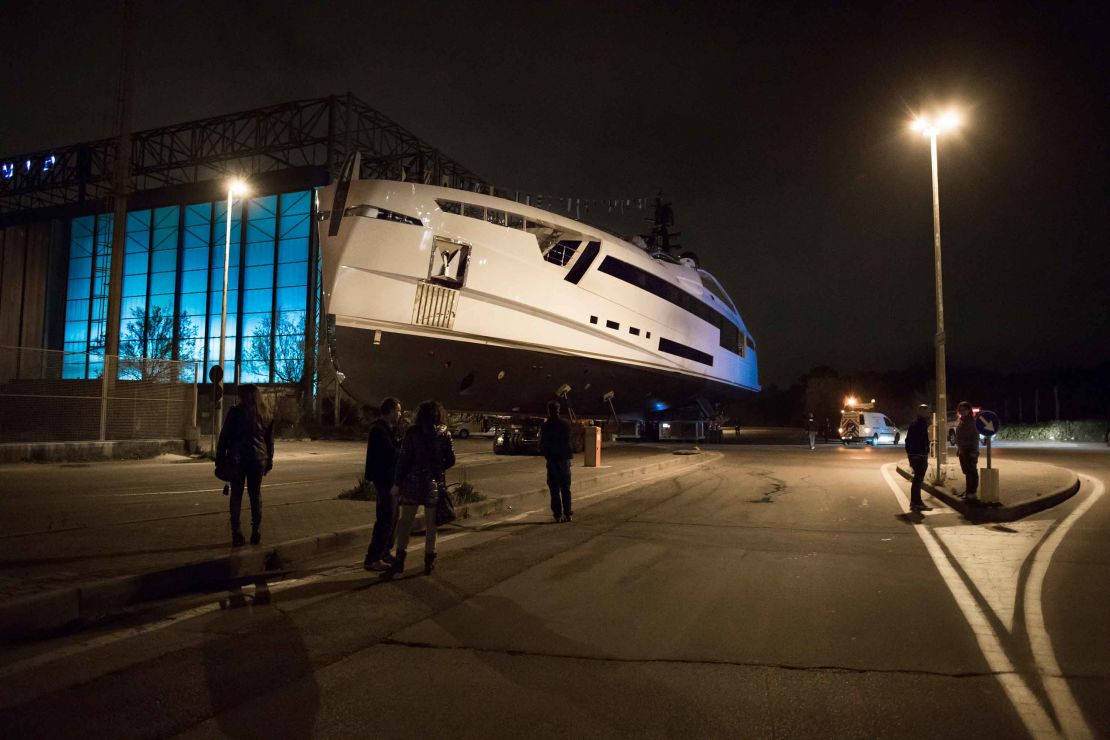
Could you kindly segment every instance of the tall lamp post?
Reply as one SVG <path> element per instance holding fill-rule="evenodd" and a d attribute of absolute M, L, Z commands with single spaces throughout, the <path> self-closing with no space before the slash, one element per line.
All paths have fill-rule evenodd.
<path fill-rule="evenodd" d="M 223 271 L 219 358 L 218 366 L 220 370 L 217 376 L 213 378 L 215 385 L 215 402 L 214 435 L 217 441 L 222 427 L 224 403 L 223 384 L 223 372 L 225 361 L 226 326 L 227 312 L 227 295 L 228 283 L 233 200 L 236 195 L 243 196 L 247 194 L 249 190 L 245 182 L 239 179 L 234 179 L 229 182 L 227 200 L 225 248 Z"/>
<path fill-rule="evenodd" d="M 931 154 L 936 300 L 936 324 L 935 347 L 936 375 L 936 399 L 935 412 L 936 420 L 934 436 L 938 478 L 942 478 L 946 461 L 947 429 L 946 368 L 941 251 L 940 216 L 937 153 L 937 138 L 939 134 L 955 129 L 960 123 L 959 113 L 950 110 L 937 117 L 922 115 L 913 122 L 912 129 L 930 138 Z"/>

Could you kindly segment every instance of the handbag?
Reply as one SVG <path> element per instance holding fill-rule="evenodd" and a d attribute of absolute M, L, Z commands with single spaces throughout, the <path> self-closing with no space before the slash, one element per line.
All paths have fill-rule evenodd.
<path fill-rule="evenodd" d="M 455 521 L 457 517 L 453 502 L 445 484 L 443 481 L 436 481 L 437 488 L 436 523 L 439 526 Z"/>
<path fill-rule="evenodd" d="M 443 436 L 437 437 L 435 453 L 436 465 L 439 474 L 432 479 L 431 485 L 435 489 L 434 494 L 436 498 L 436 525 L 440 526 L 455 521 L 457 517 L 452 500 L 447 488 L 445 480 L 445 473 L 442 462 L 442 452 L 440 447 Z"/>
<path fill-rule="evenodd" d="M 231 452 L 222 456 L 218 456 L 215 465 L 215 476 L 220 480 L 227 482 L 231 482 L 243 476 L 240 465 L 239 457 L 238 453 Z"/>

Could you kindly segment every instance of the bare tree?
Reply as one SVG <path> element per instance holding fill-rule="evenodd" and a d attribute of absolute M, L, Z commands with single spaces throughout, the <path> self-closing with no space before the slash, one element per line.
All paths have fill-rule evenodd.
<path fill-rule="evenodd" d="M 174 315 L 159 305 L 154 305 L 148 314 L 140 307 L 134 307 L 130 318 L 125 327 L 120 347 L 119 377 L 123 379 L 140 380 L 174 381 L 179 379 L 181 363 L 172 359 L 174 355 Z M 176 340 L 180 343 L 194 341 L 197 335 L 197 325 L 184 311 L 178 319 L 178 330 Z"/>
<path fill-rule="evenodd" d="M 272 359 L 273 363 L 273 381 L 279 383 L 297 383 L 302 380 L 304 369 L 304 316 L 294 320 L 281 314 L 275 330 L 272 317 L 267 316 L 258 324 L 249 341 L 244 347 L 243 367 L 245 371 L 266 375 Z"/>

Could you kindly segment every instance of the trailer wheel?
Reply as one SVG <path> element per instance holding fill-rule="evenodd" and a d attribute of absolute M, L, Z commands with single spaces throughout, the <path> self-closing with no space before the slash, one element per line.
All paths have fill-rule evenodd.
<path fill-rule="evenodd" d="M 458 429 L 458 435 L 459 439 L 467 439 L 470 435 L 469 430 L 465 428 Z"/>

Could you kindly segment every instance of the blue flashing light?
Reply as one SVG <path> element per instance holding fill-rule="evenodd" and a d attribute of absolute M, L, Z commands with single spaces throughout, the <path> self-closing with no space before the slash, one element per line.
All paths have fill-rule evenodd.
<path fill-rule="evenodd" d="M 56 158 L 55 155 L 51 155 L 44 159 L 43 166 L 43 171 L 45 172 L 50 170 L 56 162 Z"/>
<path fill-rule="evenodd" d="M 25 170 L 30 173 L 31 169 L 32 163 L 30 159 L 27 159 L 25 163 Z"/>
<path fill-rule="evenodd" d="M 668 405 L 664 402 L 660 401 L 656 401 L 653 405 L 654 411 L 663 411 L 668 409 Z"/>
<path fill-rule="evenodd" d="M 14 175 L 14 163 L 5 163 L 0 166 L 0 172 L 5 179 L 11 179 Z"/>

